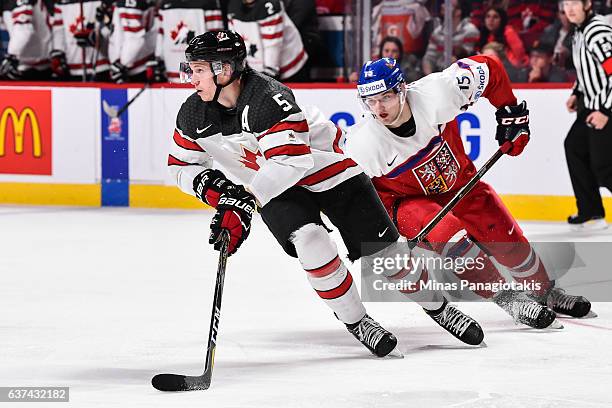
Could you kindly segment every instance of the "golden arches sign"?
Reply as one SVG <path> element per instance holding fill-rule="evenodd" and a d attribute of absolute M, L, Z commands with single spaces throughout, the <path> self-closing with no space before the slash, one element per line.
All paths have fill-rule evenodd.
<path fill-rule="evenodd" d="M 22 110 L 19 115 L 13 107 L 7 107 L 2 113 L 0 117 L 0 157 L 5 155 L 6 130 L 9 119 L 12 120 L 14 140 L 15 153 L 22 154 L 24 150 L 24 141 L 27 119 L 29 119 L 33 146 L 33 156 L 37 158 L 42 157 L 42 146 L 39 123 L 33 110 L 29 107 Z"/>

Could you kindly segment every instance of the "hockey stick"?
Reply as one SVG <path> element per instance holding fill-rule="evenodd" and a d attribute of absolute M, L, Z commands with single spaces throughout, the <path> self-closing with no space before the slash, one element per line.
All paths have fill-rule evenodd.
<path fill-rule="evenodd" d="M 205 366 L 203 374 L 199 376 L 189 376 L 174 374 L 161 374 L 155 375 L 151 380 L 153 387 L 161 391 L 181 391 L 204 390 L 210 388 L 216 347 L 216 340 L 220 318 L 221 304 L 229 242 L 229 232 L 223 231 L 221 238 L 222 245 L 219 257 L 212 312 L 211 317 L 207 352 Z"/>
<path fill-rule="evenodd" d="M 458 202 L 466 196 L 478 182 L 491 168 L 500 158 L 512 148 L 512 144 L 510 141 L 506 141 L 481 168 L 455 195 L 436 215 L 419 233 L 418 235 L 408 241 L 408 245 L 412 249 L 422 242 L 431 231 L 455 206 Z"/>
<path fill-rule="evenodd" d="M 81 47 L 82 64 L 83 64 L 82 82 L 87 82 L 87 77 L 86 52 L 85 47 Z M 79 0 L 80 8 L 80 14 L 81 20 L 80 24 L 81 26 L 81 30 L 84 30 L 84 11 L 83 0 Z"/>

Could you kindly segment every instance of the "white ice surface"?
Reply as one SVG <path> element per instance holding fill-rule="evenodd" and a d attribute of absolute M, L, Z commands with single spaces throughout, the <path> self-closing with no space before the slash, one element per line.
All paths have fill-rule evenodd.
<path fill-rule="evenodd" d="M 491 304 L 461 304 L 461 308 L 480 321 L 485 330 L 487 348 L 470 348 L 461 344 L 434 324 L 416 305 L 407 303 L 367 304 L 368 312 L 398 336 L 405 359 L 376 359 L 354 340 L 314 294 L 296 260 L 285 255 L 259 218 L 255 219 L 250 238 L 228 264 L 213 384 L 207 391 L 174 394 L 158 392 L 149 385 L 152 375 L 163 372 L 199 375 L 203 367 L 217 258 L 207 241 L 211 212 L 0 207 L 0 386 L 70 386 L 70 403 L 51 406 L 90 407 L 457 407 L 612 407 L 612 303 L 595 303 L 598 319 L 582 320 L 563 319 L 565 330 L 540 332 L 515 325 L 503 311 Z M 564 224 L 523 224 L 527 235 L 538 240 L 583 239 L 612 240 L 612 230 L 593 236 L 570 236 Z M 0 403 L 0 407 L 22 407 L 42 405 Z M 358 269 L 353 266 L 354 278 L 359 279 Z"/>

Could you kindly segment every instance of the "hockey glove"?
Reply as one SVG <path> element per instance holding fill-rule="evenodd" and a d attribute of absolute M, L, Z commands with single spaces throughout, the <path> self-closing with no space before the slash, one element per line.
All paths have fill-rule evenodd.
<path fill-rule="evenodd" d="M 252 217 L 256 206 L 255 197 L 241 186 L 234 186 L 229 193 L 223 193 L 218 202 L 217 211 L 213 218 L 210 226 L 211 230 L 209 243 L 214 244 L 215 250 L 221 250 L 221 242 L 220 238 L 223 230 L 227 230 L 230 235 L 230 240 L 228 248 L 228 254 L 232 255 L 249 235 Z"/>
<path fill-rule="evenodd" d="M 128 78 L 128 68 L 117 60 L 112 64 L 110 68 L 110 72 L 111 80 L 116 83 L 122 83 L 127 82 Z"/>
<path fill-rule="evenodd" d="M 60 50 L 52 50 L 50 53 L 50 61 L 52 73 L 52 76 L 57 79 L 62 79 L 68 76 L 69 72 L 69 69 L 67 64 L 66 57 L 64 52 Z"/>
<path fill-rule="evenodd" d="M 167 82 L 166 74 L 166 70 L 164 61 L 160 58 L 155 58 L 155 59 L 147 62 L 146 67 L 146 77 L 148 82 L 151 83 Z"/>
<path fill-rule="evenodd" d="M 17 80 L 21 79 L 21 73 L 18 68 L 19 64 L 17 57 L 11 54 L 6 54 L 3 60 L 0 64 L 0 79 Z"/>
<path fill-rule="evenodd" d="M 512 156 L 516 156 L 520 154 L 530 139 L 529 120 L 529 112 L 525 101 L 517 105 L 511 105 L 498 109 L 496 113 L 497 124 L 496 139 L 501 147 L 507 142 L 510 142 L 508 150 L 504 152 Z"/>
<path fill-rule="evenodd" d="M 196 194 L 196 197 L 205 203 L 215 208 L 217 208 L 218 203 L 222 194 L 231 194 L 238 186 L 226 178 L 222 172 L 216 169 L 206 169 L 195 177 L 193 183 L 193 188 Z"/>
<path fill-rule="evenodd" d="M 83 29 L 76 30 L 73 34 L 77 44 L 80 47 L 93 47 L 95 44 L 95 40 L 94 23 L 89 23 L 82 28 Z"/>

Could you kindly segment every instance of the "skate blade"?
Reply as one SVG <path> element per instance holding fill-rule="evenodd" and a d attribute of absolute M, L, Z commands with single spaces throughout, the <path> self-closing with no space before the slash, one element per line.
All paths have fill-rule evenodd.
<path fill-rule="evenodd" d="M 596 318 L 598 317 L 597 313 L 596 313 L 592 310 L 590 310 L 588 314 L 587 312 L 587 315 L 583 316 L 582 319 Z"/>
<path fill-rule="evenodd" d="M 396 347 L 390 353 L 383 357 L 383 358 L 388 359 L 403 359 L 404 357 L 403 353 Z"/>
<path fill-rule="evenodd" d="M 564 328 L 563 324 L 557 319 L 555 319 L 549 326 L 544 329 L 552 329 L 559 330 Z"/>
<path fill-rule="evenodd" d="M 606 221 L 602 219 L 598 220 L 592 221 L 586 221 L 588 222 L 578 225 L 571 225 L 570 230 L 574 232 L 592 232 L 605 230 L 609 227 Z"/>

